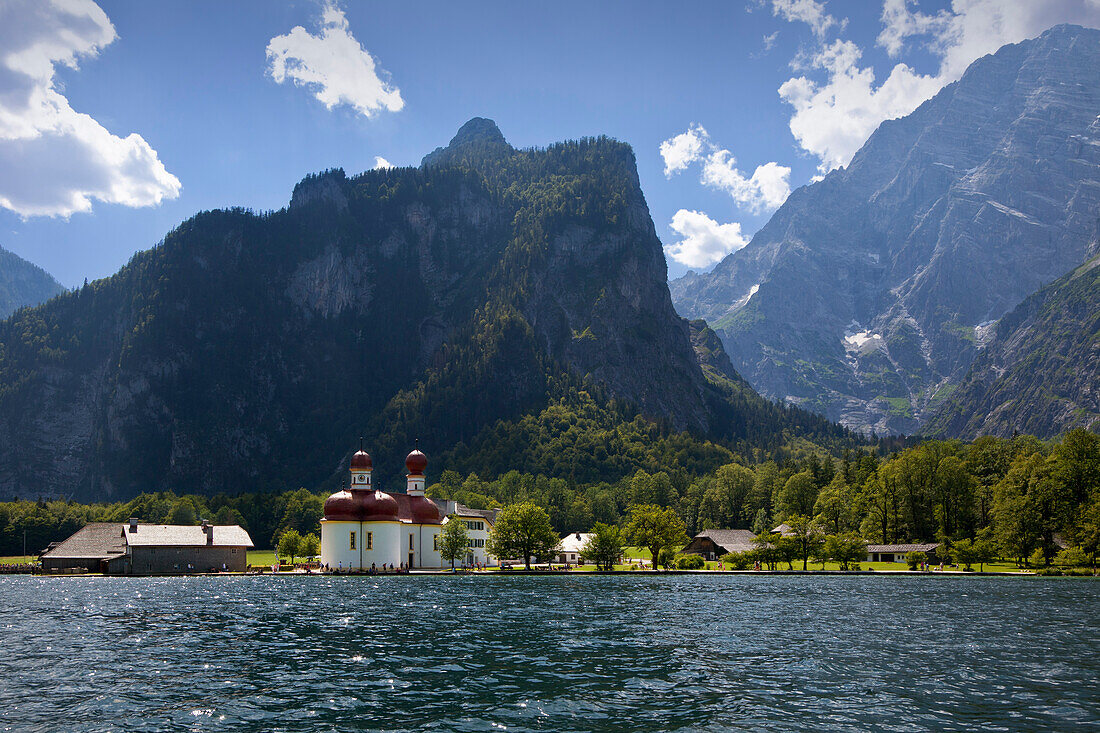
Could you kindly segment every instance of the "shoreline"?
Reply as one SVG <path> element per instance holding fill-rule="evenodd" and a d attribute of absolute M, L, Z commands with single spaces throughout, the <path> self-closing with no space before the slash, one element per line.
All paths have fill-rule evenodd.
<path fill-rule="evenodd" d="M 1093 579 L 1100 578 L 1100 574 L 1086 575 L 1048 575 L 1025 571 L 973 571 L 951 570 L 937 571 L 879 570 L 774 570 L 698 570 L 568 571 L 526 570 L 453 572 L 449 570 L 416 570 L 406 573 L 371 573 L 367 572 L 311 573 L 290 571 L 273 573 L 233 572 L 194 573 L 144 575 L 113 575 L 101 573 L 8 573 L 4 575 L 57 578 L 129 578 L 258 577 L 375 578 L 426 577 L 495 577 L 638 576 L 653 577 L 676 576 L 824 576 L 830 577 L 867 576 L 926 578 L 935 577 L 1002 577 L 1025 578 L 1078 578 Z"/>

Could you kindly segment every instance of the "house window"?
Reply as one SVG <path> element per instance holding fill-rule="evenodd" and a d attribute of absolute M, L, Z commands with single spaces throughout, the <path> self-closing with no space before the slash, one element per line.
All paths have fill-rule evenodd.
<path fill-rule="evenodd" d="M 356 532 L 353 531 L 349 533 L 349 550 L 356 550 Z"/>
<path fill-rule="evenodd" d="M 373 550 L 373 532 L 366 532 L 366 550 Z"/>
<path fill-rule="evenodd" d="M 409 536 L 409 550 L 412 551 L 414 550 L 414 537 L 411 533 Z"/>
<path fill-rule="evenodd" d="M 433 551 L 439 551 L 439 535 L 433 533 Z"/>

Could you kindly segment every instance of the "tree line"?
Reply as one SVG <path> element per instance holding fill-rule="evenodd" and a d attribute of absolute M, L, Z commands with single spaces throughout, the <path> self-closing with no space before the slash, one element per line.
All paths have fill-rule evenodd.
<path fill-rule="evenodd" d="M 512 471 L 490 478 L 444 470 L 427 495 L 456 500 L 480 510 L 528 503 L 543 509 L 555 535 L 590 531 L 597 523 L 625 529 L 636 507 L 650 506 L 671 510 L 682 523 L 684 539 L 707 529 L 742 528 L 763 536 L 780 523 L 809 523 L 820 536 L 853 536 L 870 543 L 936 542 L 967 557 L 988 551 L 1023 564 L 1048 564 L 1065 544 L 1094 564 L 1100 544 L 1100 435 L 1075 429 L 1050 442 L 1024 435 L 1008 438 L 982 437 L 969 444 L 959 441 L 928 441 L 882 456 L 872 449 L 846 450 L 834 457 L 809 444 L 800 450 L 797 444 L 781 459 L 752 463 L 731 454 L 721 466 L 694 476 L 684 468 L 654 471 L 642 469 L 614 482 L 580 483 L 565 479 Z M 218 524 L 240 524 L 249 531 L 258 548 L 275 547 L 282 533 L 292 529 L 304 536 L 318 531 L 325 495 L 301 489 L 279 493 L 202 496 L 163 492 L 141 495 L 126 503 L 88 504 L 60 501 L 17 501 L 0 503 L 0 555 L 20 554 L 25 530 L 28 552 L 35 553 L 71 534 L 88 522 L 125 520 L 193 524 L 204 518 Z"/>

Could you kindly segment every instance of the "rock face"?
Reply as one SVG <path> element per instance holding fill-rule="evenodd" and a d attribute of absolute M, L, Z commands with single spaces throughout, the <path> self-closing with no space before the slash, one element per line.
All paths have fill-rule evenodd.
<path fill-rule="evenodd" d="M 847 167 L 795 192 L 746 248 L 727 257 L 711 273 L 681 278 L 670 285 L 678 311 L 688 318 L 705 318 L 722 338 L 736 368 L 763 394 L 810 407 L 853 428 L 913 433 L 962 377 L 992 331 L 991 326 L 1025 297 L 1085 261 L 1100 206 L 1100 31 L 1060 25 L 1032 40 L 1004 48 L 973 63 L 964 76 L 904 118 L 883 123 Z"/>
<path fill-rule="evenodd" d="M 546 150 L 514 151 L 490 120 L 474 120 L 420 168 L 376 170 L 349 179 L 339 169 L 308 177 L 296 186 L 290 207 L 261 217 L 241 210 L 205 212 L 183 223 L 156 248 L 139 254 L 120 272 L 0 324 L 0 493 L 101 498 L 164 489 L 209 492 L 316 486 L 338 474 L 348 448 L 362 434 L 374 450 L 381 479 L 393 480 L 414 437 L 437 455 L 468 445 L 492 426 L 538 412 L 567 394 L 592 393 L 629 421 L 639 412 L 675 429 L 733 437 L 788 430 L 793 419 L 745 387 L 735 404 L 713 385 L 697 362 L 689 326 L 672 308 L 663 253 L 639 186 L 631 148 L 604 138 L 555 145 Z M 707 358 L 738 380 L 714 339 Z M 525 470 L 521 449 L 507 467 Z"/>
<path fill-rule="evenodd" d="M 7 318 L 18 308 L 37 305 L 63 292 L 64 288 L 51 276 L 43 270 L 12 253 L 0 247 L 0 319 Z"/>
<path fill-rule="evenodd" d="M 959 437 L 969 439 L 988 434 L 1008 437 L 1017 431 L 1048 438 L 1075 427 L 1100 429 L 1100 254 L 1066 276 L 1040 290 L 999 321 L 990 343 L 982 350 L 959 387 L 921 431 L 927 435 Z"/>

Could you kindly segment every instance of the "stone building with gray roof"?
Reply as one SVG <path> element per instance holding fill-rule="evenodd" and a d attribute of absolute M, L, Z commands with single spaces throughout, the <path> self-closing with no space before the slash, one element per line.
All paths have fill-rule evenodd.
<path fill-rule="evenodd" d="M 43 569 L 47 571 L 82 569 L 91 572 L 128 575 L 147 575 L 221 571 L 243 572 L 247 566 L 247 550 L 254 545 L 247 531 L 238 525 L 216 526 L 204 523 L 200 526 L 143 524 L 132 519 L 127 523 L 95 523 L 87 525 L 66 540 L 49 549 L 40 556 Z"/>

